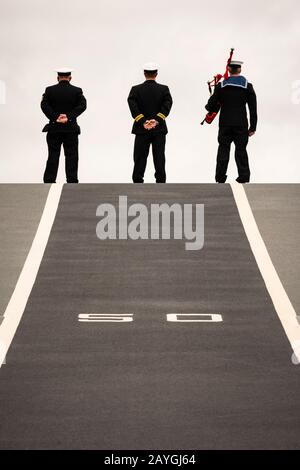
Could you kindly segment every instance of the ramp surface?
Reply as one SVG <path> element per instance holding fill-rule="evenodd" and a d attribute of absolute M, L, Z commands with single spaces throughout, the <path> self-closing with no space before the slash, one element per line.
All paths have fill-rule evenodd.
<path fill-rule="evenodd" d="M 0 448 L 5 449 L 87 449 L 286 449 L 299 448 L 300 434 L 299 369 L 291 363 L 291 349 L 264 284 L 247 241 L 229 185 L 171 185 L 68 185 L 64 187 L 55 221 L 38 276 L 7 358 L 7 364 L 0 369 Z M 201 251 L 185 251 L 182 240 L 99 240 L 96 236 L 96 207 L 105 202 L 117 205 L 119 195 L 128 195 L 128 203 L 180 203 L 205 204 L 205 245 Z M 222 315 L 223 323 L 166 323 L 166 313 L 213 313 Z M 134 313 L 134 321 L 130 323 L 80 323 L 77 316 L 83 313 Z"/>
<path fill-rule="evenodd" d="M 12 184 L 2 184 L 0 187 L 0 217 L 1 221 L 0 240 L 0 313 L 0 325 L 2 321 L 4 311 L 11 296 L 32 242 L 40 220 L 49 189 L 49 185 L 26 184 L 22 185 Z"/>
<path fill-rule="evenodd" d="M 299 316 L 300 314 L 300 291 L 299 287 L 300 271 L 300 184 L 253 184 L 245 186 L 246 191 L 252 210 L 273 262 L 284 286 Z"/>

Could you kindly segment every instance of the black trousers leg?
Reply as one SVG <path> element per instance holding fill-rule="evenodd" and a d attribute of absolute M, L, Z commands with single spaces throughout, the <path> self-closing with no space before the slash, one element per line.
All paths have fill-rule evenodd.
<path fill-rule="evenodd" d="M 249 165 L 248 156 L 246 148 L 248 143 L 249 137 L 247 128 L 235 128 L 234 132 L 235 154 L 235 158 L 238 170 L 238 176 L 237 181 L 242 183 L 246 183 L 250 181 L 250 172 Z"/>
<path fill-rule="evenodd" d="M 140 135 L 136 135 L 135 139 L 134 148 L 134 168 L 132 178 L 134 183 L 144 183 L 144 175 L 146 167 L 147 159 L 149 152 L 150 147 L 151 139 L 150 135 L 146 134 L 142 134 Z"/>
<path fill-rule="evenodd" d="M 47 161 L 43 179 L 44 183 L 55 183 L 57 175 L 58 170 L 60 153 L 61 149 L 62 139 L 61 133 L 47 133 L 47 138 L 46 136 L 48 147 L 48 159 Z"/>
<path fill-rule="evenodd" d="M 78 183 L 78 134 L 74 133 L 65 133 L 63 140 L 64 151 L 65 155 L 65 167 L 67 183 Z"/>
<path fill-rule="evenodd" d="M 232 129 L 229 127 L 220 127 L 219 130 L 218 139 L 219 145 L 217 157 L 216 175 L 215 178 L 216 182 L 221 183 L 225 183 L 227 178 L 227 174 L 226 176 L 230 155 L 230 149 L 233 138 Z"/>
<path fill-rule="evenodd" d="M 157 183 L 166 183 L 165 160 L 165 154 L 166 134 L 153 134 L 152 139 L 152 148 L 153 156 L 155 171 L 155 178 Z"/>

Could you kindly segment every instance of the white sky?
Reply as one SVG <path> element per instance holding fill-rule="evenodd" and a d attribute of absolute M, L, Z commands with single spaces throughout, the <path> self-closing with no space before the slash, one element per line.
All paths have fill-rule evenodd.
<path fill-rule="evenodd" d="M 160 65 L 159 82 L 169 85 L 175 104 L 168 120 L 169 133 L 167 141 L 167 182 L 213 182 L 217 147 L 217 121 L 211 126 L 200 126 L 208 94 L 206 82 L 213 74 L 223 72 L 230 47 L 236 47 L 236 58 L 245 61 L 243 73 L 254 86 L 258 96 L 259 112 L 258 132 L 248 146 L 253 182 L 300 182 L 300 135 L 299 128 L 300 106 L 292 102 L 293 82 L 300 80 L 299 59 L 300 37 L 300 5 L 298 0 L 254 0 L 246 2 L 239 0 L 206 1 L 200 0 L 152 0 L 148 2 L 140 0 L 87 0 L 83 1 L 65 0 L 0 0 L 0 81 L 6 85 L 6 104 L 0 104 L 0 182 L 41 182 L 47 155 L 45 135 L 40 132 L 47 121 L 40 109 L 40 99 L 45 87 L 56 82 L 54 67 L 68 65 L 75 69 L 73 83 L 82 87 L 88 102 L 88 109 L 79 120 L 81 128 L 79 178 L 81 182 L 131 182 L 133 139 L 131 132 L 132 121 L 127 104 L 127 97 L 131 86 L 143 81 L 141 67 L 144 62 L 157 61 Z M 145 182 L 154 182 L 152 156 L 149 156 Z M 230 181 L 237 177 L 232 153 L 230 168 Z M 64 181 L 64 158 L 62 156 L 58 181 Z"/>

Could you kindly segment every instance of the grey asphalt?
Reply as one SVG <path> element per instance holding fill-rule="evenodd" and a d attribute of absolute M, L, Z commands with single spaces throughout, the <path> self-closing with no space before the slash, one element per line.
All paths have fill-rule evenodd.
<path fill-rule="evenodd" d="M 292 365 L 290 346 L 275 312 L 244 233 L 229 185 L 82 185 L 65 185 L 48 245 L 22 320 L 7 357 L 7 364 L 0 369 L 0 449 L 7 449 L 264 449 L 300 449 L 300 390 L 299 367 Z M 202 251 L 185 251 L 183 241 L 117 240 L 100 241 L 96 236 L 96 207 L 103 202 L 116 203 L 119 195 L 127 195 L 129 202 L 205 203 L 205 243 Z M 223 323 L 205 324 L 177 324 L 165 322 L 165 313 L 219 313 L 223 315 Z M 77 316 L 81 313 L 124 313 L 135 313 L 135 322 L 122 324 L 94 324 L 78 323 Z"/>
<path fill-rule="evenodd" d="M 298 315 L 300 315 L 300 291 L 299 287 L 300 269 L 300 184 L 253 184 L 244 186 L 254 215 L 258 226 L 274 265 L 289 297 Z"/>
<path fill-rule="evenodd" d="M 0 321 L 1 324 L 4 312 L 15 287 L 17 281 L 25 261 L 39 223 L 48 193 L 49 185 L 27 184 L 2 184 L 0 187 L 0 218 L 1 222 L 0 239 Z"/>

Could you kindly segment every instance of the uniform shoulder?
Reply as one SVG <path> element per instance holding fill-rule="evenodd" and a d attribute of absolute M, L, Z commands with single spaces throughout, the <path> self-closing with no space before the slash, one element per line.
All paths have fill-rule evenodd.
<path fill-rule="evenodd" d="M 238 77 L 241 82 L 241 83 L 245 88 L 249 89 L 253 88 L 253 86 L 251 82 L 249 82 L 248 78 L 245 76 L 241 75 Z"/>
<path fill-rule="evenodd" d="M 82 93 L 82 88 L 81 87 L 75 86 L 71 84 L 70 83 L 70 87 L 75 91 Z"/>
<path fill-rule="evenodd" d="M 54 84 L 54 85 L 47 86 L 45 90 L 46 92 L 51 91 L 54 89 L 56 89 L 58 86 L 58 84 Z"/>
<path fill-rule="evenodd" d="M 158 83 L 156 84 L 162 89 L 168 90 L 169 88 L 167 85 Z"/>
<path fill-rule="evenodd" d="M 143 83 L 137 84 L 133 86 L 132 87 L 133 90 L 137 90 L 143 87 L 145 83 L 144 81 Z"/>

